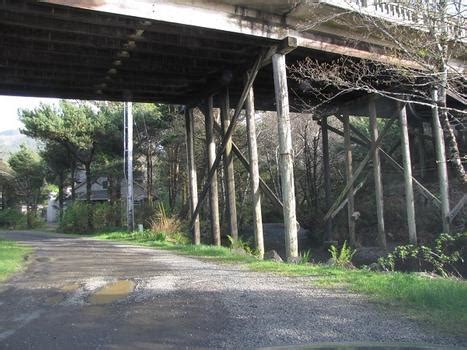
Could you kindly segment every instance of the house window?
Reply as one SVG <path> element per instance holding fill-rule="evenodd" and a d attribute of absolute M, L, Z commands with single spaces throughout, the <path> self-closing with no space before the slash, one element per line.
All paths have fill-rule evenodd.
<path fill-rule="evenodd" d="M 106 180 L 102 182 L 102 188 L 104 189 L 108 189 L 108 181 Z"/>

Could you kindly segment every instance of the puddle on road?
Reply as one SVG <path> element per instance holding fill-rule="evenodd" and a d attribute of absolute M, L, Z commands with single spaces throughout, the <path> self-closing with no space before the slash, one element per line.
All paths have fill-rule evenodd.
<path fill-rule="evenodd" d="M 61 288 L 62 291 L 66 293 L 75 291 L 76 290 L 80 288 L 80 285 L 76 283 L 69 283 L 71 284 L 67 284 L 62 287 Z"/>
<path fill-rule="evenodd" d="M 47 257 L 38 257 L 34 259 L 38 262 L 47 262 L 51 261 L 51 258 Z"/>
<path fill-rule="evenodd" d="M 62 302 L 65 298 L 65 296 L 61 294 L 57 294 L 57 295 L 47 297 L 47 303 L 50 304 L 57 304 Z"/>
<path fill-rule="evenodd" d="M 134 291 L 135 287 L 135 282 L 128 280 L 121 280 L 116 282 L 108 284 L 100 289 L 95 293 L 89 297 L 89 303 L 93 305 L 106 304 L 112 303 L 113 301 L 127 297 L 130 293 Z"/>

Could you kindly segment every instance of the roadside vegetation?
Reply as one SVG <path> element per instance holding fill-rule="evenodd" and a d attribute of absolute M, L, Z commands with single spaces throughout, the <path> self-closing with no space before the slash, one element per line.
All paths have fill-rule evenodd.
<path fill-rule="evenodd" d="M 125 231 L 113 231 L 93 235 L 99 239 L 118 241 L 142 246 L 153 247 L 173 251 L 181 254 L 209 259 L 224 263 L 240 263 L 255 271 L 270 272 L 291 276 L 307 277 L 312 282 L 327 287 L 343 287 L 369 296 L 373 300 L 390 306 L 412 318 L 431 324 L 439 329 L 458 335 L 464 335 L 467 328 L 467 282 L 461 279 L 425 273 L 390 271 L 370 271 L 368 267 L 356 268 L 351 265 L 352 249 L 347 247 L 330 249 L 330 261 L 325 264 L 305 262 L 302 258 L 298 263 L 290 263 L 271 261 L 262 261 L 246 251 L 240 251 L 238 242 L 233 248 L 187 244 L 186 238 L 180 239 L 181 235 L 175 237 L 165 233 L 154 233 L 149 231 L 129 233 Z M 467 237 L 467 232 L 461 236 Z"/>
<path fill-rule="evenodd" d="M 11 241 L 0 239 L 0 281 L 4 280 L 14 273 L 21 269 L 25 262 L 24 258 L 30 251 L 29 247 L 25 247 Z"/>

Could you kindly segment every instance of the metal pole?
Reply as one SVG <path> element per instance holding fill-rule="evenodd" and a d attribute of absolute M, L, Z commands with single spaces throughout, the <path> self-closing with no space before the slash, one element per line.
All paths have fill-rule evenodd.
<path fill-rule="evenodd" d="M 130 232 L 134 230 L 134 203 L 133 180 L 133 123 L 132 102 L 125 102 L 124 106 L 125 132 L 125 157 L 126 163 L 127 197 L 127 227 Z"/>

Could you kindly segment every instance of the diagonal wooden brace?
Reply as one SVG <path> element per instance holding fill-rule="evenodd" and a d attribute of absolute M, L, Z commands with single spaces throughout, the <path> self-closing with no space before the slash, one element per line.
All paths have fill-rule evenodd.
<path fill-rule="evenodd" d="M 381 144 L 382 140 L 389 130 L 396 118 L 393 117 L 387 121 L 384 128 L 376 140 L 374 144 L 371 145 L 369 151 L 365 157 L 360 163 L 358 167 L 354 173 L 351 181 L 347 184 L 328 211 L 324 218 L 325 222 L 330 219 L 332 214 L 339 206 L 342 201 L 347 195 L 349 191 L 354 184 L 356 180 L 374 154 L 376 150 Z"/>
<path fill-rule="evenodd" d="M 425 198 L 431 200 L 436 207 L 440 208 L 442 202 L 422 184 L 414 177 L 412 175 L 412 179 L 416 186 L 416 187 Z M 391 155 L 392 151 L 388 152 L 384 151 L 381 147 L 378 147 L 381 153 L 390 163 L 394 168 L 402 173 L 404 172 L 403 166 L 396 161 Z M 351 130 L 356 134 L 360 141 L 361 142 L 355 141 L 358 143 L 367 147 L 369 147 L 370 140 L 354 126 L 350 124 Z M 342 118 L 339 116 L 335 117 L 342 122 Z"/>

